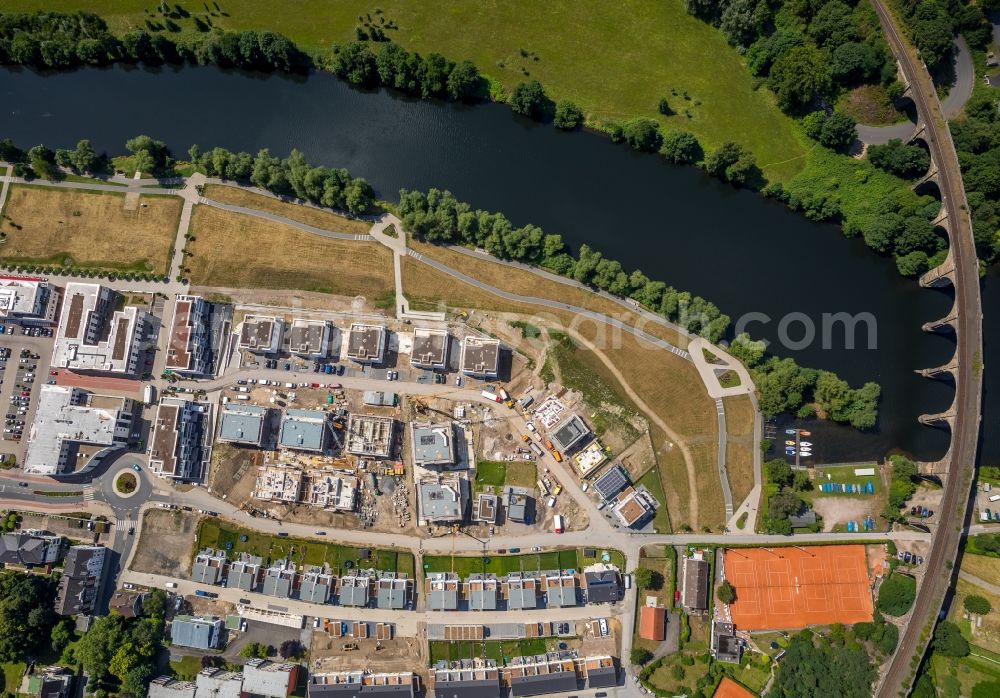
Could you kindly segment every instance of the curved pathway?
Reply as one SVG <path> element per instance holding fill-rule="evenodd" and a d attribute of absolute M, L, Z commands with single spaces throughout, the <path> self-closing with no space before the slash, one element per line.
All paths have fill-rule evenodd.
<path fill-rule="evenodd" d="M 570 332 L 573 338 L 595 354 L 619 383 L 628 397 L 658 427 L 679 447 L 683 455 L 687 472 L 688 487 L 690 495 L 689 517 L 693 528 L 698 525 L 699 518 L 699 506 L 698 497 L 694 495 L 697 491 L 697 474 L 693 457 L 687 444 L 682 437 L 674 431 L 639 397 L 614 363 L 599 349 L 593 344 L 578 334 Z M 724 457 L 725 447 L 725 425 L 724 412 L 720 420 L 720 431 L 719 448 Z M 728 480 L 723 477 L 722 482 L 728 494 Z M 723 469 L 725 464 L 720 464 Z M 665 506 L 665 502 L 660 504 Z"/>
<path fill-rule="evenodd" d="M 964 37 L 960 36 L 954 42 L 953 51 L 955 79 L 949 90 L 948 94 L 941 102 L 942 111 L 947 119 L 953 119 L 961 113 L 972 94 L 975 77 L 975 66 L 969 49 Z M 907 120 L 902 122 L 886 126 L 871 126 L 863 124 L 857 124 L 858 139 L 868 145 L 882 145 L 894 139 L 908 141 L 916 132 L 916 123 Z M 994 24 L 994 32 L 998 34 L 998 26 Z"/>

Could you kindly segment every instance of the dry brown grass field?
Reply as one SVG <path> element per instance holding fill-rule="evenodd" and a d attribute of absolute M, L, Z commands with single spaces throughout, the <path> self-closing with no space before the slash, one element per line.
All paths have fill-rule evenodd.
<path fill-rule="evenodd" d="M 0 259 L 9 264 L 27 263 L 163 274 L 168 271 L 169 258 L 183 204 L 179 197 L 142 195 L 136 210 L 124 210 L 125 194 L 17 185 L 11 185 L 1 227 L 7 239 L 0 246 Z"/>
<path fill-rule="evenodd" d="M 726 412 L 727 440 L 726 464 L 733 496 L 734 508 L 738 507 L 750 492 L 753 486 L 753 461 L 754 449 L 759 447 L 753 440 L 753 421 L 754 417 L 752 405 L 748 396 L 727 397 L 723 400 Z"/>
<path fill-rule="evenodd" d="M 199 204 L 194 208 L 191 225 L 192 239 L 185 249 L 191 253 L 184 261 L 193 284 L 222 287 L 249 287 L 304 290 L 351 296 L 363 295 L 371 300 L 392 291 L 394 285 L 390 250 L 377 243 L 329 239 L 280 224 Z"/>
<path fill-rule="evenodd" d="M 300 205 L 284 202 L 268 196 L 254 193 L 233 186 L 214 184 L 205 186 L 204 196 L 209 199 L 233 205 L 270 212 L 312 226 L 330 231 L 357 234 L 367 233 L 370 228 L 368 223 L 304 205 Z"/>

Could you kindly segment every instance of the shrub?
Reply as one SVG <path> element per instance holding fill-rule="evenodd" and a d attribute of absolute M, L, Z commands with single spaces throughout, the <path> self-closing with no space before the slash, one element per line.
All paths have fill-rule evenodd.
<path fill-rule="evenodd" d="M 526 83 L 520 83 L 514 88 L 510 100 L 511 107 L 514 112 L 536 120 L 541 119 L 544 115 L 548 99 L 541 84 L 536 79 Z"/>
<path fill-rule="evenodd" d="M 978 615 L 987 615 L 992 609 L 990 602 L 984 597 L 977 595 L 970 595 L 965 598 L 963 604 L 966 610 L 970 613 Z"/>
<path fill-rule="evenodd" d="M 884 613 L 894 616 L 901 616 L 909 610 L 914 600 L 916 591 L 916 581 L 911 577 L 894 571 L 882 584 L 878 592 L 877 608 Z"/>
<path fill-rule="evenodd" d="M 566 100 L 562 100 L 556 104 L 553 124 L 558 128 L 565 130 L 571 130 L 577 128 L 583 123 L 584 117 L 582 109 L 571 101 Z"/>

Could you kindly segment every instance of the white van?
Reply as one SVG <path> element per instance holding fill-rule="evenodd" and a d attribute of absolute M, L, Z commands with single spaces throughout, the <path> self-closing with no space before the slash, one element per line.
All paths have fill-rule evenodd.
<path fill-rule="evenodd" d="M 241 394 L 237 396 L 237 399 L 243 401 L 247 401 L 250 399 L 248 395 L 242 394 Z"/>
<path fill-rule="evenodd" d="M 627 573 L 624 577 L 624 585 L 626 590 L 631 588 L 632 584 L 632 575 Z"/>
<path fill-rule="evenodd" d="M 171 589 L 176 589 L 178 586 L 176 582 L 174 582 L 170 581 L 165 583 L 166 588 Z"/>
<path fill-rule="evenodd" d="M 991 502 L 995 502 L 1000 501 L 1000 494 L 996 494 L 989 497 L 989 501 Z"/>

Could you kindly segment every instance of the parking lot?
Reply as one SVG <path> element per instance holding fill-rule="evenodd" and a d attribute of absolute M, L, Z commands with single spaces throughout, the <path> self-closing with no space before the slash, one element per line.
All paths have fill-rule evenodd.
<path fill-rule="evenodd" d="M 0 337 L 0 401 L 5 410 L 4 429 L 0 443 L 0 456 L 6 460 L 13 458 L 17 465 L 22 464 L 27 445 L 27 434 L 37 406 L 38 386 L 52 379 L 49 374 L 53 341 L 52 336 L 43 336 L 52 331 L 48 329 L 38 329 L 36 337 L 33 330 L 8 323 L 2 323 Z"/>

